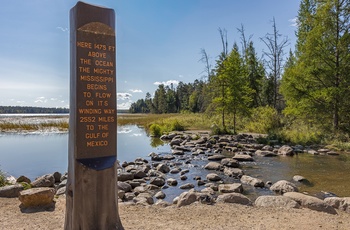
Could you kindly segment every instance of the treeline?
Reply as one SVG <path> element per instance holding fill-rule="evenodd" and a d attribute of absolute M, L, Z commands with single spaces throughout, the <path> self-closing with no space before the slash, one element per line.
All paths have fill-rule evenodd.
<path fill-rule="evenodd" d="M 69 113 L 69 109 L 65 108 L 49 108 L 39 107 L 21 106 L 0 106 L 0 114 L 12 114 L 31 113 L 46 113 L 50 114 Z"/>
<path fill-rule="evenodd" d="M 219 29 L 222 50 L 212 67 L 208 53 L 205 49 L 201 50 L 205 76 L 202 80 L 197 80 L 193 83 L 186 84 L 181 81 L 176 87 L 159 85 L 153 96 L 147 92 L 145 99 L 141 99 L 132 104 L 130 108 L 130 113 L 176 113 L 186 111 L 195 113 L 202 112 L 220 116 L 221 127 L 225 130 L 229 119 L 230 124 L 228 128 L 236 130 L 236 118 L 249 117 L 260 108 L 273 108 L 280 117 L 280 122 L 285 130 L 303 127 L 303 131 L 316 129 L 320 132 L 344 134 L 348 138 L 350 131 L 350 7 L 350 0 L 302 0 L 298 11 L 296 32 L 297 40 L 294 51 L 285 52 L 289 41 L 279 33 L 274 18 L 272 25 L 272 33 L 268 33 L 259 40 L 266 46 L 262 59 L 258 57 L 251 36 L 246 36 L 243 25 L 237 30 L 240 37 L 240 44 L 233 43 L 232 49 L 228 47 L 227 33 L 225 29 Z"/>

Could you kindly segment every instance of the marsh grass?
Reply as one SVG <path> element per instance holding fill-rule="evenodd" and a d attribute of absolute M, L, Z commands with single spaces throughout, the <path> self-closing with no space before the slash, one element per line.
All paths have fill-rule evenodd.
<path fill-rule="evenodd" d="M 5 122 L 1 122 L 0 125 L 0 132 L 19 131 L 34 131 L 50 129 L 56 128 L 57 129 L 60 131 L 67 131 L 69 127 L 69 126 L 68 122 L 44 122 L 36 124 L 20 123 Z"/>

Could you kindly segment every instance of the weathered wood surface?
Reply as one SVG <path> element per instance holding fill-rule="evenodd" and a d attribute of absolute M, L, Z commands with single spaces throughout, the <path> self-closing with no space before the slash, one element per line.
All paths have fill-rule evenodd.
<path fill-rule="evenodd" d="M 69 138 L 69 155 L 68 176 L 66 200 L 65 230 L 96 230 L 123 229 L 119 216 L 118 211 L 116 163 L 116 124 L 116 92 L 115 53 L 115 15 L 113 10 L 105 8 L 92 6 L 79 1 L 72 9 L 70 13 L 71 47 L 70 123 Z M 82 82 L 79 67 L 85 65 L 92 68 L 96 65 L 96 61 L 105 61 L 105 59 L 109 61 L 109 65 L 100 68 L 110 71 L 103 77 L 109 77 L 112 79 L 107 86 L 108 93 L 112 93 L 112 97 L 99 104 L 95 109 L 111 109 L 114 111 L 104 117 L 110 117 L 102 122 L 107 125 L 100 129 L 99 123 L 90 121 L 84 121 L 84 124 L 79 123 L 81 116 L 94 117 L 97 121 L 101 114 L 97 113 L 85 115 L 78 111 L 79 108 L 88 106 L 87 102 L 82 100 L 84 91 L 96 96 L 89 99 L 97 103 L 97 95 L 103 91 L 86 88 L 86 82 Z M 84 39 L 91 43 L 91 48 L 87 47 L 83 47 L 92 51 L 96 51 L 101 48 L 101 57 L 87 57 L 86 52 L 81 51 L 82 47 L 76 47 L 81 38 L 79 34 L 82 30 L 86 32 Z M 80 61 L 80 55 L 85 52 L 85 61 Z M 94 46 L 98 43 L 103 43 L 107 48 Z M 108 146 L 99 146 L 95 143 L 108 143 Z M 106 138 L 102 138 L 102 132 L 110 134 Z M 86 37 L 91 33 L 91 40 Z M 94 34 L 100 37 L 93 38 Z M 102 36 L 111 36 L 106 39 Z M 93 127 L 93 133 L 89 127 Z M 97 141 L 92 143 L 89 141 Z M 104 32 L 100 33 L 102 29 Z"/>

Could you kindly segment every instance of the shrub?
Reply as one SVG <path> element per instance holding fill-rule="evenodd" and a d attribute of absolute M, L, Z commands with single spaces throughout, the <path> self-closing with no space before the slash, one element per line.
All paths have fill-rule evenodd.
<path fill-rule="evenodd" d="M 185 129 L 185 127 L 181 124 L 180 123 L 176 118 L 171 124 L 171 131 L 184 131 Z"/>
<path fill-rule="evenodd" d="M 150 135 L 154 137 L 159 137 L 163 134 L 162 129 L 162 127 L 160 125 L 156 124 L 151 124 L 149 128 Z"/>
<path fill-rule="evenodd" d="M 247 131 L 252 132 L 268 134 L 275 133 L 281 126 L 280 118 L 277 111 L 274 108 L 267 106 L 263 107 L 260 107 L 256 108 L 252 111 L 252 115 L 248 118 L 246 123 L 245 128 Z"/>
<path fill-rule="evenodd" d="M 6 178 L 4 173 L 0 170 L 0 187 L 7 185 L 6 184 Z"/>

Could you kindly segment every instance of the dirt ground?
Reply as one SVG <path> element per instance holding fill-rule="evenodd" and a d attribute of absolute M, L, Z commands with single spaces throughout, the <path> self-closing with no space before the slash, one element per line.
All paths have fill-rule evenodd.
<path fill-rule="evenodd" d="M 121 220 L 125 229 L 147 229 L 151 230 L 160 229 L 211 229 L 215 230 L 224 229 L 239 229 L 243 230 L 248 229 L 318 229 L 350 229 L 350 214 L 338 210 L 338 215 L 333 215 L 314 211 L 306 209 L 279 209 L 251 207 L 235 204 L 217 204 L 213 205 L 195 204 L 179 208 L 172 206 L 168 207 L 131 205 L 126 205 L 121 203 L 119 206 L 119 212 Z M 57 199 L 54 211 L 39 211 L 27 213 L 22 213 L 19 207 L 20 203 L 18 199 L 12 198 L 0 198 L 0 229 L 13 230 L 36 230 L 43 229 L 47 230 L 64 229 L 65 203 L 64 196 Z"/>

